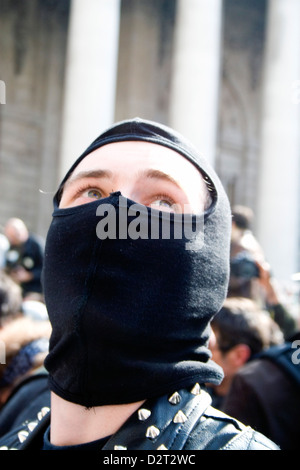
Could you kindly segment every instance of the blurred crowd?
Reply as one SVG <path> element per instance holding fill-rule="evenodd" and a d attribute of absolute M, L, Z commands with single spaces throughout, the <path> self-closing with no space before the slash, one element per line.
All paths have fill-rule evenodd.
<path fill-rule="evenodd" d="M 0 411 L 19 385 L 29 376 L 43 367 L 44 359 L 48 351 L 51 329 L 43 296 L 41 278 L 44 255 L 44 245 L 43 240 L 28 231 L 23 220 L 16 218 L 12 218 L 7 221 L 0 237 L 0 343 L 4 352 L 4 359 L 0 365 Z"/>
<path fill-rule="evenodd" d="M 300 434 L 300 354 L 296 351 L 300 349 L 299 317 L 295 316 L 281 297 L 276 280 L 271 276 L 271 268 L 265 258 L 263 250 L 252 233 L 253 213 L 249 207 L 237 206 L 232 209 L 231 268 L 228 296 L 221 310 L 212 321 L 212 334 L 210 344 L 213 359 L 223 368 L 224 378 L 221 384 L 215 387 L 208 387 L 215 407 L 236 418 L 267 436 L 283 449 L 296 449 Z"/>
<path fill-rule="evenodd" d="M 210 347 L 213 360 L 221 366 L 224 372 L 224 379 L 219 386 L 206 385 L 214 406 L 266 435 L 283 449 L 295 449 L 300 435 L 300 382 L 299 361 L 293 360 L 294 346 L 300 348 L 299 321 L 282 302 L 265 256 L 251 230 L 253 214 L 249 208 L 238 206 L 233 209 L 231 251 L 231 274 L 228 295 L 223 307 L 213 320 Z M 32 375 L 43 371 L 43 362 L 48 350 L 51 329 L 44 301 L 41 280 L 44 252 L 43 240 L 30 233 L 22 220 L 14 218 L 7 221 L 0 238 L 0 344 L 5 345 L 5 363 L 0 363 L 0 435 L 7 431 L 1 420 L 5 413 L 5 405 L 14 395 L 15 391 Z"/>

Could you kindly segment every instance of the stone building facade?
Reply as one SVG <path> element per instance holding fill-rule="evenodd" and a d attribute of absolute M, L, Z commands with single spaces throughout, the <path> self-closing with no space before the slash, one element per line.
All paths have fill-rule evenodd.
<path fill-rule="evenodd" d="M 45 236 L 50 219 L 53 192 L 65 169 L 98 134 L 114 121 L 136 116 L 157 120 L 173 126 L 188 136 L 214 165 L 226 189 L 232 204 L 243 204 L 251 207 L 255 214 L 255 231 L 278 278 L 288 280 L 293 273 L 300 270 L 299 243 L 300 174 L 299 169 L 300 102 L 298 94 L 300 79 L 300 2 L 296 0 L 111 0 L 33 0 L 0 0 L 0 79 L 6 86 L 6 102 L 0 105 L 0 227 L 11 216 L 21 217 L 33 231 Z"/>

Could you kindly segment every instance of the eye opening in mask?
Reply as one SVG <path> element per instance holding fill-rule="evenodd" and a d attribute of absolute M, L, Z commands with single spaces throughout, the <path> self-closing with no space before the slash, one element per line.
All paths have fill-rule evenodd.
<path fill-rule="evenodd" d="M 217 198 L 217 193 L 214 185 L 208 175 L 199 169 L 198 170 L 200 173 L 205 184 L 206 190 L 207 188 L 204 207 L 204 211 L 206 212 L 211 210 Z M 65 185 L 68 180 L 71 176 L 73 172 L 69 174 L 67 179 L 65 179 L 59 188 L 55 196 L 55 200 L 58 207 L 59 206 L 63 193 Z"/>

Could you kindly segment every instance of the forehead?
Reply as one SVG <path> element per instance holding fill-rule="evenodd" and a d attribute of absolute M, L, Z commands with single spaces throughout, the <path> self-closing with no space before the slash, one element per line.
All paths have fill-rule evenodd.
<path fill-rule="evenodd" d="M 82 171 L 105 168 L 114 171 L 124 170 L 133 172 L 148 169 L 148 168 L 160 170 L 175 177 L 188 176 L 194 178 L 201 178 L 200 173 L 196 167 L 184 157 L 177 152 L 164 146 L 152 143 L 140 141 L 127 141 L 111 143 L 103 146 L 97 149 L 85 157 L 77 166 L 73 172 L 73 176 Z"/>

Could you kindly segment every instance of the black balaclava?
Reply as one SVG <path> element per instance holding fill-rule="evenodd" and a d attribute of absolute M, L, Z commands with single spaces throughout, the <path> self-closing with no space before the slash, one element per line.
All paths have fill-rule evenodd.
<path fill-rule="evenodd" d="M 184 138 L 165 126 L 138 118 L 116 124 L 98 137 L 73 165 L 63 180 L 54 198 L 54 211 L 46 242 L 43 281 L 46 304 L 53 330 L 50 342 L 50 350 L 44 365 L 48 371 L 51 390 L 64 399 L 87 407 L 111 404 L 129 403 L 150 398 L 198 383 L 220 383 L 224 373 L 210 358 L 208 343 L 211 319 L 220 309 L 226 296 L 228 280 L 231 218 L 229 204 L 221 183 L 212 168 Z M 100 239 L 96 232 L 97 226 L 105 220 L 103 205 L 109 203 L 117 215 L 131 208 L 134 203 L 114 192 L 107 198 L 79 206 L 59 209 L 59 200 L 64 183 L 81 160 L 94 150 L 106 144 L 122 141 L 147 141 L 173 149 L 193 163 L 201 172 L 212 195 L 212 202 L 203 215 L 204 225 L 195 236 L 202 235 L 202 247 L 188 249 L 185 237 L 166 239 L 139 238 L 135 239 L 121 237 Z M 176 216 L 140 206 L 147 225 L 153 215 L 162 221 L 166 216 L 171 218 L 171 229 L 176 223 Z M 128 219 L 128 224 L 135 220 L 132 214 Z"/>

